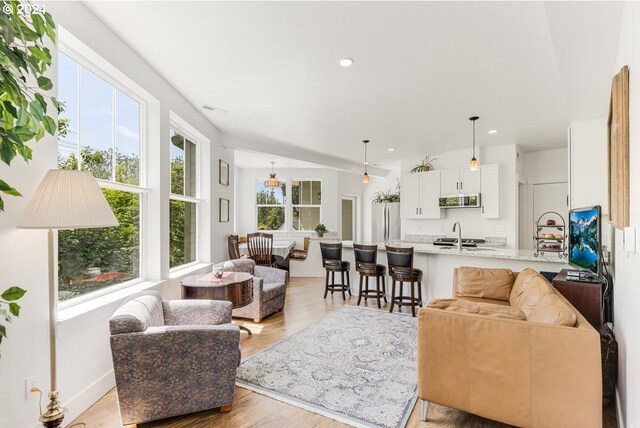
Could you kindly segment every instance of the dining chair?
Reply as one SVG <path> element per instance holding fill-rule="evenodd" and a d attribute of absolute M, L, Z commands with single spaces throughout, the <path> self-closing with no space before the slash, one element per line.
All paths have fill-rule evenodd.
<path fill-rule="evenodd" d="M 239 248 L 239 239 L 238 235 L 234 235 L 232 234 L 228 236 L 228 250 L 229 260 L 241 259 Z"/>
<path fill-rule="evenodd" d="M 413 247 L 409 248 L 386 246 L 387 257 L 389 274 L 392 278 L 392 286 L 390 307 L 389 312 L 393 312 L 394 304 L 397 304 L 399 308 L 403 306 L 411 306 L 412 315 L 416 317 L 416 306 L 422 307 L 422 297 L 421 284 L 423 276 L 422 270 L 413 267 L 413 263 L 414 251 Z M 410 295 L 404 295 L 404 282 L 409 282 L 411 287 L 410 291 Z M 396 282 L 400 282 L 400 287 L 398 296 L 396 296 Z M 417 298 L 415 289 L 417 283 Z"/>
<path fill-rule="evenodd" d="M 273 235 L 268 233 L 260 232 L 250 233 L 246 236 L 248 240 L 247 245 L 250 258 L 254 260 L 257 265 L 268 266 L 273 266 L 275 262 L 273 255 Z"/>

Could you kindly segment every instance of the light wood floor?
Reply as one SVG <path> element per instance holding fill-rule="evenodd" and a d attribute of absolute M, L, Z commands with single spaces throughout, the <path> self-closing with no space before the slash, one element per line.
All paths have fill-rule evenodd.
<path fill-rule="evenodd" d="M 207 427 L 254 428 L 344 427 L 348 426 L 327 418 L 241 388 L 236 387 L 233 409 L 227 413 L 220 413 L 217 409 L 140 425 L 140 428 L 158 427 L 169 428 L 181 428 L 185 427 L 202 428 Z M 323 299 L 323 279 L 309 278 L 293 278 L 289 285 L 285 310 L 267 318 L 258 325 L 248 321 L 238 320 L 238 324 L 242 324 L 252 330 L 253 336 L 241 333 L 241 345 L 243 358 L 249 357 L 273 344 L 314 323 L 319 319 L 345 304 L 356 305 L 357 297 L 353 296 L 344 301 L 338 292 Z M 420 421 L 419 415 L 420 407 L 418 403 L 414 409 L 407 424 L 408 428 L 427 427 L 439 428 L 464 427 L 493 428 L 508 427 L 505 425 L 443 406 L 431 405 L 428 423 Z M 121 427 L 114 388 L 68 426 L 73 428 L 85 427 L 90 428 L 97 427 L 112 428 Z M 614 406 L 609 406 L 605 411 L 603 422 L 603 428 L 617 428 Z M 369 307 L 377 307 L 374 298 L 369 301 Z"/>

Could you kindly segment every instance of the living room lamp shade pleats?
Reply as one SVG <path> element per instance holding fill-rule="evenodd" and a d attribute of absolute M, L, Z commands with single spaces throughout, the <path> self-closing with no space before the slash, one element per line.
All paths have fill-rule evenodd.
<path fill-rule="evenodd" d="M 90 172 L 73 170 L 50 170 L 46 174 L 24 214 L 19 227 L 35 229 L 60 229 L 95 228 L 117 226 L 118 222 L 97 182 Z"/>

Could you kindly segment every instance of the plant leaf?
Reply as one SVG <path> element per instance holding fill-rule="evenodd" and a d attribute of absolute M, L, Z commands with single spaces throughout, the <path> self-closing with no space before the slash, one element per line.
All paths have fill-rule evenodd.
<path fill-rule="evenodd" d="M 12 187 L 2 180 L 0 180 L 0 191 L 9 195 L 16 196 L 22 196 L 16 189 Z"/>
<path fill-rule="evenodd" d="M 6 333 L 6 329 L 5 326 L 0 324 L 0 342 L 2 338 L 3 337 L 7 337 Z"/>
<path fill-rule="evenodd" d="M 3 292 L 0 296 L 3 299 L 7 301 L 15 301 L 23 297 L 26 292 L 27 291 L 17 286 L 13 286 Z"/>
<path fill-rule="evenodd" d="M 31 15 L 33 26 L 36 32 L 40 37 L 44 36 L 45 32 L 45 26 L 44 21 L 42 17 L 35 13 L 31 14 Z"/>
<path fill-rule="evenodd" d="M 12 315 L 18 317 L 20 312 L 21 306 L 16 303 L 13 302 L 9 303 L 9 309 Z"/>
<path fill-rule="evenodd" d="M 38 77 L 37 82 L 39 87 L 44 90 L 48 90 L 52 89 L 53 85 L 52 81 L 48 78 L 43 76 L 39 76 L 41 77 Z"/>
<path fill-rule="evenodd" d="M 43 119 L 43 124 L 45 129 L 49 134 L 54 135 L 57 127 L 55 121 L 49 116 L 44 116 Z"/>
<path fill-rule="evenodd" d="M 39 101 L 35 100 L 37 101 L 32 101 L 29 105 L 29 110 L 32 115 L 39 121 L 42 121 L 43 119 L 44 114 L 44 110 L 42 106 Z"/>

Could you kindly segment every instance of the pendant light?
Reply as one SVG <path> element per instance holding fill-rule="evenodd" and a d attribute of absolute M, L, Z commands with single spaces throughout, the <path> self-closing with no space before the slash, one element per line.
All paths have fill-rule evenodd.
<path fill-rule="evenodd" d="M 478 170 L 479 166 L 479 162 L 477 160 L 475 156 L 475 123 L 479 118 L 478 116 L 474 116 L 469 118 L 470 121 L 472 121 L 473 133 L 473 153 L 472 158 L 469 164 L 469 170 L 474 171 Z"/>
<path fill-rule="evenodd" d="M 282 183 L 276 178 L 276 174 L 277 174 L 274 170 L 274 166 L 275 162 L 271 161 L 273 162 L 270 162 L 272 166 L 272 170 L 269 174 L 269 178 L 264 182 L 264 186 L 267 188 L 276 189 L 276 188 L 280 188 Z"/>
<path fill-rule="evenodd" d="M 362 177 L 362 183 L 369 183 L 369 177 L 367 171 L 367 164 L 368 166 L 367 157 L 367 145 L 369 142 L 369 140 L 363 140 L 364 146 L 364 173 Z"/>

